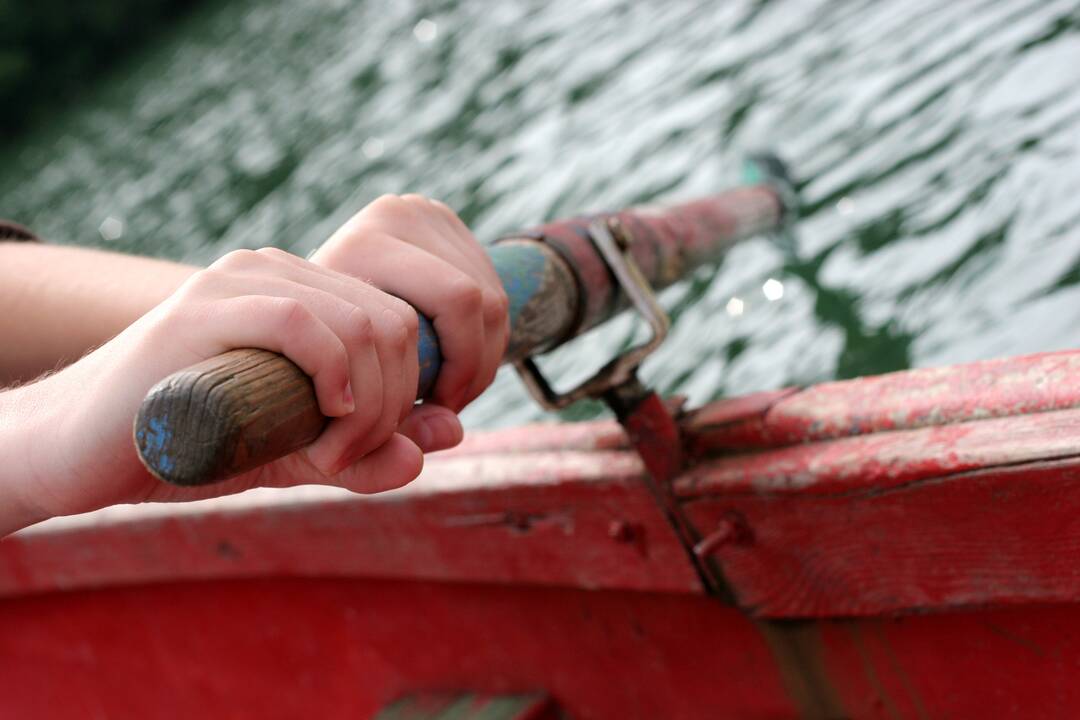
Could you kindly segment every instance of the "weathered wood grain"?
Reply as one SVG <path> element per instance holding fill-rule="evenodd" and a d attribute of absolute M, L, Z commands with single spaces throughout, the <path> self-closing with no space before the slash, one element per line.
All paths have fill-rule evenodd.
<path fill-rule="evenodd" d="M 790 388 L 721 401 L 697 410 L 683 423 L 689 446 L 695 455 L 773 447 L 859 435 L 937 426 L 1080 407 L 1080 352 L 1065 351 L 983 361 L 951 367 L 925 368 L 843 381 L 824 383 L 804 389 Z"/>
<path fill-rule="evenodd" d="M 781 618 L 873 616 L 963 608 L 1078 601 L 1080 591 L 1080 455 L 1065 459 L 991 468 L 952 475 L 931 475 L 917 481 L 891 486 L 858 485 L 824 494 L 803 490 L 717 495 L 686 504 L 686 514 L 702 529 L 737 518 L 742 530 L 736 541 L 715 547 L 712 557 L 718 562 L 738 604 L 755 616 Z"/>
<path fill-rule="evenodd" d="M 703 535 L 718 527 L 738 527 L 710 549 L 738 603 L 757 616 L 792 618 L 919 612 L 971 606 L 1078 601 L 1080 578 L 1073 561 L 1080 553 L 1080 375 L 1080 352 L 1069 352 L 894 374 L 718 403 L 689 418 L 690 444 L 701 460 L 674 484 L 688 515 Z"/>
<path fill-rule="evenodd" d="M 327 421 L 318 408 L 311 379 L 293 363 L 279 354 L 257 349 L 238 349 L 209 359 L 168 377 L 149 391 L 135 421 L 134 434 L 137 449 L 149 470 L 161 479 L 177 485 L 195 485 L 236 475 L 307 445 L 317 437 Z"/>

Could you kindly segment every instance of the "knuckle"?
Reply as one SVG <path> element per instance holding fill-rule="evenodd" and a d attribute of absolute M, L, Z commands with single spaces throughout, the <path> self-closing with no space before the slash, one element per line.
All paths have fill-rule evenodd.
<path fill-rule="evenodd" d="M 393 213 L 402 210 L 407 204 L 403 197 L 395 194 L 383 194 L 370 203 L 365 210 L 377 213 Z"/>
<path fill-rule="evenodd" d="M 484 290 L 482 303 L 484 320 L 488 322 L 501 322 L 507 314 L 509 306 L 509 301 L 505 292 L 499 292 L 492 290 Z"/>
<path fill-rule="evenodd" d="M 374 336 L 374 330 L 372 322 L 369 316 L 357 307 L 350 314 L 347 325 L 348 325 L 347 335 L 350 343 L 356 346 L 365 345 L 371 342 Z"/>
<path fill-rule="evenodd" d="M 415 193 L 409 193 L 401 196 L 401 200 L 410 205 L 418 205 L 422 206 L 427 204 L 428 200 L 422 195 Z"/>
<path fill-rule="evenodd" d="M 460 222 L 460 219 L 456 212 L 447 204 L 439 200 L 433 199 L 430 201 L 436 210 L 453 223 Z"/>
<path fill-rule="evenodd" d="M 405 310 L 399 314 L 405 327 L 408 338 L 412 343 L 416 342 L 419 335 L 419 317 L 417 311 L 409 305 L 405 304 Z"/>
<path fill-rule="evenodd" d="M 276 247 L 264 247 L 253 251 L 258 255 L 267 258 L 278 260 L 285 260 L 290 258 L 291 256 L 288 252 Z"/>
<path fill-rule="evenodd" d="M 403 351 L 407 346 L 409 338 L 409 333 L 405 323 L 401 316 L 392 310 L 388 308 L 382 311 L 382 322 L 384 330 L 385 340 L 397 351 Z"/>
<path fill-rule="evenodd" d="M 417 311 L 408 303 L 392 296 L 388 296 L 390 301 L 390 309 L 396 316 L 403 326 L 408 337 L 414 339 L 417 337 L 419 329 L 419 322 Z"/>
<path fill-rule="evenodd" d="M 301 302 L 293 298 L 271 298 L 270 304 L 281 330 L 288 334 L 296 333 L 309 325 L 314 317 Z"/>
<path fill-rule="evenodd" d="M 465 276 L 451 282 L 447 289 L 447 302 L 461 312 L 466 313 L 473 313 L 480 310 L 483 299 L 483 292 L 478 283 L 469 277 Z"/>
<path fill-rule="evenodd" d="M 204 292 L 221 286 L 225 281 L 226 273 L 213 265 L 205 269 L 199 271 L 192 275 L 184 284 L 180 294 L 185 297 L 190 298 Z"/>
<path fill-rule="evenodd" d="M 250 267 L 259 261 L 260 257 L 257 251 L 246 249 L 240 249 L 231 251 L 220 258 L 209 267 L 215 269 L 234 270 L 241 269 Z"/>

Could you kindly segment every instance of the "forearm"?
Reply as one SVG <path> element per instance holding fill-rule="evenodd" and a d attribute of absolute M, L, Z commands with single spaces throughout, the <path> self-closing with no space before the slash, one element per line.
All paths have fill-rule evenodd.
<path fill-rule="evenodd" d="M 30 380 L 46 372 L 68 364 L 110 339 L 176 290 L 197 268 L 167 261 L 84 248 L 33 243 L 0 242 L 0 339 L 0 387 Z"/>

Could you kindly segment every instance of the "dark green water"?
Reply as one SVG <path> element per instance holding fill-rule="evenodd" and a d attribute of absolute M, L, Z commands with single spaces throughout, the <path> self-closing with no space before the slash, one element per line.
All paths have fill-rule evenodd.
<path fill-rule="evenodd" d="M 274 244 L 305 254 L 362 204 L 384 192 L 422 192 L 449 201 L 484 239 L 566 213 L 708 193 L 722 187 L 744 151 L 769 146 L 784 155 L 801 181 L 804 206 L 792 256 L 764 238 L 740 246 L 717 271 L 704 272 L 665 296 L 678 318 L 667 346 L 646 365 L 646 379 L 692 400 L 904 368 L 1080 346 L 1080 13 L 1075 2 L 730 2 L 698 4 L 671 2 L 366 3 L 235 0 L 188 17 L 116 67 L 72 104 L 59 97 L 54 119 L 0 145 L 0 214 L 21 220 L 53 240 L 144 252 L 204 263 L 233 248 Z M 510 425 L 540 416 L 509 372 L 466 415 L 472 425 Z M 555 375 L 571 374 L 628 340 L 635 328 L 625 319 L 585 339 L 550 362 Z M 783 297 L 769 301 L 761 289 L 770 278 L 783 284 Z"/>

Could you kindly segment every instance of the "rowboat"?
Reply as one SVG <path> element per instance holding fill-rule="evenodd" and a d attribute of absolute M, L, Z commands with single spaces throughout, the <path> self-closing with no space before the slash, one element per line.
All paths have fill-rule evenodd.
<path fill-rule="evenodd" d="M 210 502 L 122 507 L 42 523 L 0 543 L 0 717 L 460 718 L 777 718 L 1074 717 L 1080 710 L 1080 688 L 1072 677 L 1080 658 L 1080 577 L 1071 554 L 1080 547 L 1080 350 L 909 371 L 730 398 L 692 409 L 653 397 L 621 409 L 618 419 L 472 433 L 460 448 L 430 457 L 419 480 L 397 491 L 365 497 L 323 487 L 261 490 Z"/>

